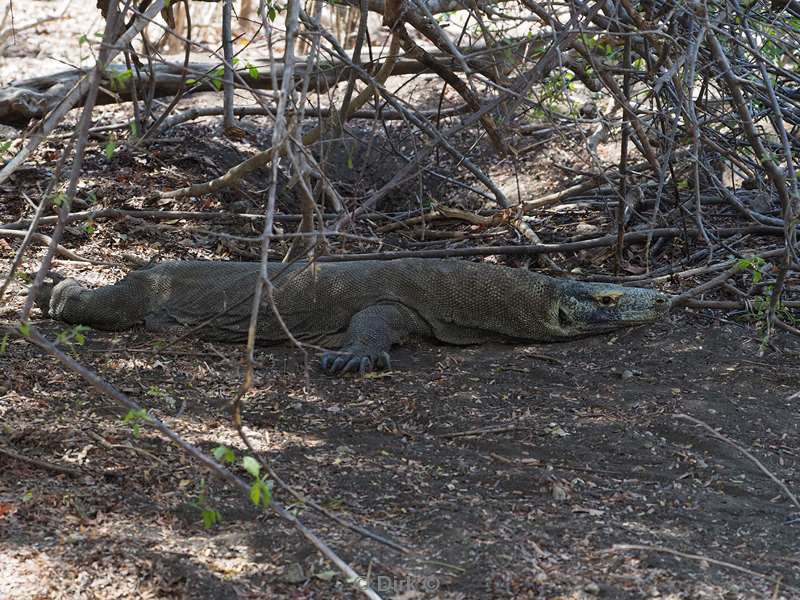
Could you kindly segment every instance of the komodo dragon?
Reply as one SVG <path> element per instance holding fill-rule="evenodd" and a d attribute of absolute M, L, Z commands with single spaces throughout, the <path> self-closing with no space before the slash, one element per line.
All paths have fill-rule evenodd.
<path fill-rule="evenodd" d="M 462 345 L 493 341 L 558 341 L 606 332 L 622 327 L 656 321 L 668 311 L 668 297 L 652 290 L 551 278 L 525 270 L 465 261 L 409 258 L 389 261 L 298 263 L 291 265 L 269 263 L 269 276 L 275 287 L 274 304 L 289 331 L 299 340 L 340 350 L 323 353 L 320 366 L 330 372 L 365 371 L 391 366 L 388 351 L 411 335 L 423 335 L 445 343 Z M 204 261 L 178 261 L 158 264 L 134 271 L 114 285 L 88 290 L 71 278 L 45 288 L 37 302 L 52 318 L 105 330 L 123 330 L 143 323 L 147 329 L 157 331 L 191 331 L 207 341 L 242 342 L 247 338 L 252 296 L 260 267 L 258 263 Z M 262 344 L 288 339 L 266 298 L 261 305 L 256 338 Z"/>

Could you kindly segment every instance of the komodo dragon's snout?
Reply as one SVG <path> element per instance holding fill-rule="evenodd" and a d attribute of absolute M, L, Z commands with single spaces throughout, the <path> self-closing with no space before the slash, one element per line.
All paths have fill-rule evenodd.
<path fill-rule="evenodd" d="M 497 340 L 543 342 L 561 341 L 654 321 L 665 315 L 669 306 L 668 297 L 652 290 L 555 279 L 526 270 L 457 260 L 431 260 L 411 258 L 388 261 L 301 263 L 290 265 L 269 262 L 268 271 L 274 294 L 261 302 L 256 335 L 262 345 L 284 341 L 288 331 L 297 340 L 333 349 L 322 356 L 321 366 L 328 372 L 366 371 L 390 367 L 389 350 L 411 336 L 423 336 L 451 344 L 472 344 Z M 135 271 L 114 285 L 89 290 L 71 278 L 46 287 L 36 301 L 52 318 L 114 332 L 143 324 L 151 331 L 186 331 L 206 340 L 241 343 L 247 339 L 255 285 L 260 272 L 260 264 L 211 261 L 169 261 Z"/>
<path fill-rule="evenodd" d="M 555 327 L 562 332 L 564 339 L 568 339 L 603 333 L 624 327 L 655 322 L 664 317 L 670 310 L 669 296 L 650 289 L 626 287 L 609 284 L 601 284 L 570 281 L 559 281 L 557 286 L 561 292 L 557 294 L 558 300 L 551 310 L 551 319 L 559 324 Z"/>

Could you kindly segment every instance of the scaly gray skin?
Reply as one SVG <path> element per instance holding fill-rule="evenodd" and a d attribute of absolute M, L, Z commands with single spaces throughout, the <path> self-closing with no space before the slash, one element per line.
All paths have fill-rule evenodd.
<path fill-rule="evenodd" d="M 445 343 L 462 345 L 494 341 L 561 341 L 607 332 L 621 327 L 653 322 L 665 315 L 669 306 L 668 297 L 653 290 L 557 279 L 524 270 L 456 260 L 401 259 L 397 260 L 283 265 L 269 264 L 269 276 L 275 287 L 275 307 L 296 339 L 340 350 L 322 354 L 321 368 L 333 373 L 390 367 L 389 349 L 412 335 L 429 337 Z M 115 332 L 141 324 L 153 331 L 190 331 L 210 341 L 239 342 L 246 340 L 253 292 L 260 267 L 258 263 L 184 261 L 162 263 L 133 272 L 115 285 L 89 290 L 70 278 L 41 293 L 38 304 L 55 319 Z M 256 339 L 261 343 L 277 343 L 287 338 L 266 298 L 261 306 Z"/>

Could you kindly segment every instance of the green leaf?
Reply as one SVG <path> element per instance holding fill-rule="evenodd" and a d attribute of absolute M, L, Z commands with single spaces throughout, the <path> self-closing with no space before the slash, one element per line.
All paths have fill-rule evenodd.
<path fill-rule="evenodd" d="M 60 192 L 51 197 L 50 200 L 51 204 L 56 207 L 61 207 L 67 199 L 66 193 Z"/>
<path fill-rule="evenodd" d="M 129 423 L 133 421 L 141 420 L 148 421 L 149 419 L 149 415 L 145 409 L 131 409 L 123 418 L 123 423 Z"/>
<path fill-rule="evenodd" d="M 249 63 L 247 67 L 249 75 L 252 79 L 257 80 L 259 79 L 259 72 L 258 68 L 254 65 L 250 64 Z"/>
<path fill-rule="evenodd" d="M 80 36 L 78 41 L 79 43 L 79 45 L 84 45 L 82 44 L 88 43 L 88 37 L 84 34 Z"/>
<path fill-rule="evenodd" d="M 256 459 L 250 456 L 245 456 L 242 461 L 242 465 L 244 468 L 252 477 L 257 478 L 259 477 L 260 469 L 260 465 Z"/>
<path fill-rule="evenodd" d="M 270 505 L 271 499 L 271 488 L 269 484 L 262 481 L 261 483 L 262 489 L 262 506 L 267 507 Z"/>
<path fill-rule="evenodd" d="M 215 510 L 206 508 L 202 512 L 202 518 L 203 524 L 206 529 L 209 529 L 219 522 L 221 520 L 221 516 L 219 512 Z"/>
<path fill-rule="evenodd" d="M 254 505 L 266 507 L 269 506 L 271 499 L 271 488 L 265 481 L 258 479 L 251 485 L 249 496 Z"/>
<path fill-rule="evenodd" d="M 187 86 L 194 86 L 199 82 L 195 79 L 187 79 L 186 82 L 185 82 Z"/>
<path fill-rule="evenodd" d="M 276 9 L 272 6 L 270 6 L 268 13 L 268 17 L 270 21 L 275 21 L 276 17 L 277 17 L 277 13 Z"/>
<path fill-rule="evenodd" d="M 104 154 L 106 158 L 110 161 L 113 157 L 115 153 L 116 149 L 116 143 L 113 137 L 109 139 L 109 140 L 104 147 Z"/>
<path fill-rule="evenodd" d="M 256 481 L 256 482 L 252 484 L 249 495 L 250 499 L 255 506 L 259 505 L 261 498 L 261 488 L 260 481 Z"/>
<path fill-rule="evenodd" d="M 6 153 L 9 149 L 11 147 L 12 141 L 8 140 L 3 140 L 5 141 L 0 142 L 0 154 Z"/>
<path fill-rule="evenodd" d="M 163 390 L 157 387 L 158 386 L 150 385 L 145 392 L 145 395 L 149 397 L 160 398 L 165 398 L 168 394 Z"/>
<path fill-rule="evenodd" d="M 7 352 L 9 344 L 9 335 L 7 332 L 0 341 L 0 355 L 4 355 Z"/>
<path fill-rule="evenodd" d="M 212 451 L 213 456 L 220 462 L 226 462 L 232 464 L 235 460 L 235 453 L 229 448 L 223 445 L 215 447 Z"/>
<path fill-rule="evenodd" d="M 124 83 L 129 79 L 132 77 L 133 73 L 131 69 L 125 69 L 127 70 L 123 71 L 116 76 L 116 78 L 119 82 Z"/>
<path fill-rule="evenodd" d="M 213 78 L 211 81 L 212 86 L 219 92 L 222 88 L 223 84 L 222 80 L 217 78 Z"/>
<path fill-rule="evenodd" d="M 21 323 L 18 329 L 21 335 L 25 337 L 30 337 L 30 325 L 27 323 Z"/>
<path fill-rule="evenodd" d="M 130 122 L 130 130 L 133 137 L 136 138 L 140 137 L 140 130 L 139 125 L 135 120 Z"/>

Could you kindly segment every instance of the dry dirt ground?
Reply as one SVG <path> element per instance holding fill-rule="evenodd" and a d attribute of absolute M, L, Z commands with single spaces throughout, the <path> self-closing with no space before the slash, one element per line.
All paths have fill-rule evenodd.
<path fill-rule="evenodd" d="M 800 598 L 800 513 L 756 461 L 797 494 L 800 489 L 800 343 L 780 334 L 764 352 L 752 319 L 680 310 L 660 324 L 566 344 L 451 348 L 418 341 L 396 351 L 392 372 L 337 380 L 319 374 L 314 357 L 287 347 L 259 348 L 256 386 L 245 402 L 243 420 L 255 447 L 293 487 L 337 515 L 404 545 L 409 552 L 397 552 L 343 528 L 276 488 L 275 494 L 387 598 L 403 599 L 644 598 L 695 599 Z M 197 598 L 356 598 L 359 594 L 296 531 L 199 468 L 145 425 L 137 436 L 122 410 L 23 340 L 11 336 L 0 357 L 0 598 Z M 206 452 L 221 444 L 246 454 L 231 424 L 228 405 L 242 381 L 242 348 L 170 339 L 136 330 L 119 334 L 89 331 L 85 344 L 66 349 Z M 174 210 L 263 210 L 259 195 L 246 192 L 264 186 L 266 173 L 257 174 L 240 190 L 179 202 L 156 201 L 151 192 L 209 179 L 268 141 L 268 132 L 254 119 L 243 142 L 222 139 L 215 119 L 182 126 L 147 148 L 106 159 L 102 140 L 90 147 L 79 196 L 88 206 Z M 256 247 L 215 237 L 210 229 L 254 236 L 259 229 L 247 224 L 163 223 L 157 228 L 130 219 L 71 224 L 63 244 L 85 256 L 118 264 L 103 267 L 59 259 L 54 268 L 95 286 L 112 282 L 129 269 L 122 257 L 249 259 Z M 25 195 L 36 201 L 65 140 L 47 142 L 28 166 L 0 190 L 0 224 L 31 215 Z M 577 154 L 558 138 L 514 169 L 486 155 L 495 175 L 513 190 L 517 181 L 545 192 L 562 185 L 555 164 L 569 165 Z M 579 220 L 603 227 L 610 217 L 602 206 L 535 214 L 537 230 L 556 238 Z M 380 164 L 352 174 L 334 165 L 343 194 L 354 197 L 379 184 Z M 600 251 L 590 255 L 556 257 L 563 267 L 602 272 L 609 258 Z M 25 294 L 20 280 L 0 306 L 0 326 L 11 327 Z M 748 456 L 676 414 L 687 414 L 718 429 L 752 454 Z M 10 263 L 19 240 L 0 238 L 0 272 Z M 431 242 L 398 235 L 387 247 L 420 248 Z M 211 528 L 203 527 L 200 505 L 218 510 L 222 520 Z M 36 245 L 23 263 L 23 271 L 34 272 L 43 251 Z M 120 109 L 99 110 L 100 125 L 120 121 Z M 52 337 L 68 327 L 44 320 L 38 324 Z M 281 212 L 296 212 L 290 192 L 281 197 Z M 417 209 L 417 200 L 402 206 L 400 194 L 387 209 Z M 510 233 L 476 231 L 490 241 Z M 389 128 L 403 145 L 403 131 Z M 57 133 L 69 134 L 74 119 Z M 353 242 L 362 251 L 376 246 Z"/>
<path fill-rule="evenodd" d="M 242 415 L 256 446 L 295 487 L 340 516 L 409 546 L 411 554 L 396 553 L 341 528 L 298 505 L 298 515 L 390 598 L 799 598 L 798 513 L 750 459 L 672 414 L 685 412 L 721 429 L 796 490 L 798 477 L 797 361 L 757 355 L 758 342 L 747 327 L 682 314 L 656 326 L 574 343 L 533 347 L 492 346 L 453 348 L 420 343 L 397 351 L 394 370 L 376 377 L 337 380 L 311 371 L 310 386 L 304 390 L 302 354 L 286 348 L 259 352 L 258 383 Z M 259 514 L 244 499 L 194 467 L 175 448 L 145 428 L 137 439 L 116 406 L 21 340 L 11 344 L 2 362 L 2 446 L 29 457 L 72 467 L 77 474 L 61 474 L 0 456 L 0 596 L 23 598 L 348 598 L 357 596 L 301 537 L 272 515 Z M 165 351 L 154 349 L 155 339 L 140 332 L 121 335 L 94 333 L 76 355 L 204 450 L 226 443 L 243 454 L 229 423 L 226 403 L 240 382 L 239 349 L 182 342 Z M 205 530 L 196 504 L 201 494 L 223 516 L 219 525 Z M 614 550 L 615 543 L 643 545 L 708 557 L 682 558 L 656 550 Z M 762 578 L 713 563 L 723 561 L 766 575 Z M 277 490 L 276 498 L 291 504 L 288 495 Z"/>

